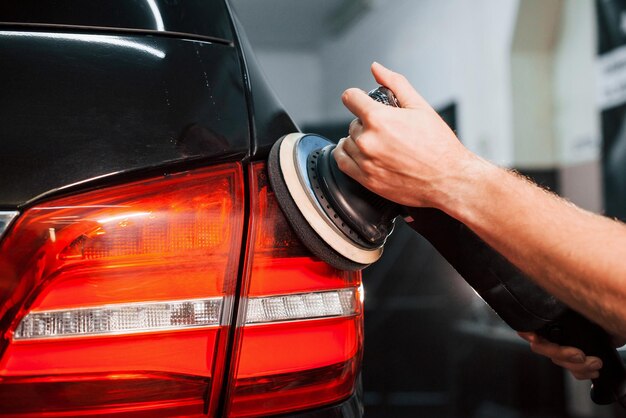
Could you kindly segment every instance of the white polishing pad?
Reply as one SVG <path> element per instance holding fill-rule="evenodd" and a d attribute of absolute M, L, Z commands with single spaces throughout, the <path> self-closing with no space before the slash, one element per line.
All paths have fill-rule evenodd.
<path fill-rule="evenodd" d="M 331 248 L 344 257 L 357 263 L 368 265 L 374 263 L 382 256 L 383 246 L 371 249 L 364 248 L 352 241 L 340 230 L 335 226 L 322 209 L 312 193 L 307 191 L 307 186 L 310 191 L 310 183 L 306 173 L 298 167 L 299 162 L 306 161 L 306 155 L 299 155 L 299 143 L 307 134 L 293 133 L 284 137 L 279 149 L 279 163 L 287 189 L 302 215 L 313 229 Z"/>

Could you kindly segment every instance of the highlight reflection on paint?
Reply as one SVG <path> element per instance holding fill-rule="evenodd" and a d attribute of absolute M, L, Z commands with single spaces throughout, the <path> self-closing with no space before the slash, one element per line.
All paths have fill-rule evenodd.
<path fill-rule="evenodd" d="M 159 9 L 154 0 L 146 0 L 147 3 L 150 8 L 150 9 L 153 14 L 155 20 L 156 30 L 159 31 L 164 31 L 164 25 L 162 17 Z"/>
<path fill-rule="evenodd" d="M 69 40 L 118 46 L 132 49 L 146 53 L 161 59 L 165 57 L 166 54 L 160 50 L 135 41 L 131 41 L 117 36 L 104 35 L 82 34 L 55 33 L 35 32 L 5 31 L 0 31 L 0 36 L 24 37 L 31 38 L 45 38 L 59 40 Z"/>

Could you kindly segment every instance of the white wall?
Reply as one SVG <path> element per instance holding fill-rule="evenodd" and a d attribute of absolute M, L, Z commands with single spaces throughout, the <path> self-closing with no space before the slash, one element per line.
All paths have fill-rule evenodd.
<path fill-rule="evenodd" d="M 255 53 L 262 68 L 271 84 L 291 116 L 301 127 L 303 123 L 322 121 L 324 116 L 321 91 L 323 87 L 322 83 L 323 73 L 319 55 L 316 50 L 304 50 L 255 49 Z"/>
<path fill-rule="evenodd" d="M 546 52 L 524 51 L 517 51 L 511 54 L 511 60 L 513 119 L 514 164 L 517 168 L 528 169 L 550 169 L 556 167 L 556 141 L 554 133 L 554 120 L 553 81 L 552 73 L 553 65 L 552 50 Z"/>
<path fill-rule="evenodd" d="M 554 79 L 555 129 L 558 147 L 558 160 L 560 165 L 569 165 L 597 161 L 600 155 L 600 127 L 599 114 L 596 103 L 595 65 L 596 59 L 596 35 L 594 2 L 586 0 L 568 0 L 564 2 L 559 39 L 554 56 Z"/>
<path fill-rule="evenodd" d="M 514 153 L 515 166 L 524 169 L 550 169 L 556 166 L 557 156 L 554 129 L 555 106 L 553 97 L 554 83 L 554 52 L 558 37 L 563 4 L 563 0 L 525 0 L 520 3 L 516 19 L 514 34 L 510 55 L 511 63 L 513 115 Z"/>
<path fill-rule="evenodd" d="M 593 2 L 586 0 L 490 0 L 376 0 L 366 15 L 338 37 L 328 39 L 310 48 L 256 50 L 258 57 L 275 89 L 296 121 L 301 124 L 350 120 L 351 116 L 340 102 L 341 93 L 348 87 L 373 88 L 375 83 L 369 72 L 370 63 L 376 60 L 405 75 L 434 107 L 444 106 L 453 101 L 457 103 L 457 120 L 460 138 L 470 149 L 501 165 L 525 168 L 550 168 L 597 161 L 599 150 L 599 125 L 594 95 L 595 28 Z M 537 16 L 524 16 L 530 3 L 535 4 L 535 12 L 544 18 L 544 31 L 538 30 Z M 520 28 L 519 18 L 528 23 Z"/>
<path fill-rule="evenodd" d="M 601 149 L 601 132 L 599 110 L 596 103 L 596 35 L 594 3 L 587 0 L 566 0 L 563 5 L 559 36 L 554 55 L 554 127 L 557 156 L 557 163 L 561 168 L 561 193 L 579 206 L 600 213 L 603 206 L 602 197 L 600 157 Z"/>
<path fill-rule="evenodd" d="M 324 65 L 324 101 L 328 119 L 347 119 L 349 115 L 340 102 L 341 92 L 348 87 L 373 88 L 375 84 L 369 72 L 369 65 L 376 60 L 405 75 L 431 104 L 437 107 L 456 101 L 458 126 L 461 139 L 469 148 L 498 163 L 507 165 L 512 162 L 512 138 L 510 128 L 510 91 L 508 54 L 517 0 L 476 0 L 471 2 L 460 0 L 443 1 L 435 0 L 396 0 L 377 3 L 377 7 L 348 32 L 324 46 L 320 54 Z"/>
<path fill-rule="evenodd" d="M 348 87 L 358 87 L 365 90 L 376 87 L 368 67 L 375 60 L 405 74 L 430 103 L 436 107 L 446 105 L 453 101 L 457 103 L 457 123 L 462 141 L 471 149 L 500 164 L 509 165 L 513 162 L 511 123 L 509 51 L 514 20 L 518 0 L 419 0 L 381 0 L 373 3 L 372 10 L 347 31 L 311 50 L 257 50 L 257 55 L 275 89 L 294 118 L 301 125 L 312 122 L 350 120 L 351 116 L 340 102 L 341 93 Z"/>
<path fill-rule="evenodd" d="M 519 9 L 511 52 L 511 58 L 514 148 L 516 166 L 528 169 L 540 169 L 562 167 L 598 160 L 600 139 L 598 115 L 595 102 L 595 55 L 596 41 L 595 34 L 594 3 L 588 0 L 523 0 Z"/>

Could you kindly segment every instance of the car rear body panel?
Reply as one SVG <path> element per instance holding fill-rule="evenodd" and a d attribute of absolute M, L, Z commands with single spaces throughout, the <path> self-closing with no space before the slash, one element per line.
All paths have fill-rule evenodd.
<path fill-rule="evenodd" d="M 17 207 L 43 193 L 96 177 L 161 165 L 186 159 L 210 158 L 216 160 L 232 154 L 246 155 L 249 149 L 248 117 L 238 56 L 235 47 L 199 41 L 154 37 L 61 31 L 21 30 L 0 30 L 0 53 L 3 99 L 0 103 L 0 136 L 2 143 L 3 162 L 0 166 L 0 207 Z"/>
<path fill-rule="evenodd" d="M 52 2 L 43 2 L 36 0 L 7 0 L 0 5 L 1 21 L 22 24 L 72 26 L 81 26 L 89 28 L 110 29 L 117 31 L 147 31 L 184 35 L 195 38 L 207 38 L 226 43 L 232 42 L 233 36 L 226 4 L 222 1 L 137 0 L 109 0 L 105 1 L 59 0 Z"/>
<path fill-rule="evenodd" d="M 194 414 L 224 415 L 240 395 L 233 386 L 259 378 L 259 383 L 241 387 L 261 397 L 260 389 L 274 388 L 267 395 L 289 396 L 289 386 L 280 390 L 266 383 L 287 376 L 282 365 L 251 377 L 249 371 L 259 366 L 254 349 L 239 365 L 240 354 L 249 346 L 244 329 L 249 286 L 257 286 L 261 277 L 250 260 L 264 260 L 278 270 L 266 270 L 267 289 L 254 297 L 273 301 L 317 298 L 319 292 L 331 293 L 360 284 L 360 276 L 334 271 L 299 246 L 278 209 L 266 181 L 263 161 L 273 143 L 281 136 L 298 130 L 265 80 L 242 31 L 224 1 L 118 0 L 104 4 L 74 0 L 60 0 L 48 5 L 30 0 L 4 2 L 0 7 L 0 81 L 3 93 L 0 102 L 0 229 L 6 226 L 0 265 L 14 264 L 33 271 L 34 280 L 5 268 L 0 281 L 12 303 L 2 302 L 0 308 L 11 310 L 1 322 L 0 367 L 0 397 L 10 402 L 14 413 L 49 409 L 46 399 L 33 400 L 40 384 L 56 400 L 58 412 L 101 405 L 104 411 L 116 395 L 116 378 L 129 384 L 121 391 L 129 405 L 157 392 L 173 397 L 171 414 L 181 413 L 188 406 Z M 146 345 L 144 357 L 133 336 L 86 336 L 16 342 L 16 326 L 31 310 L 54 316 L 63 308 L 66 319 L 74 315 L 72 309 L 122 309 L 125 302 L 139 303 L 144 311 L 155 302 L 202 299 L 223 296 L 224 305 L 217 346 L 185 345 L 185 334 L 194 335 L 203 330 L 174 330 L 165 337 L 182 347 L 176 359 L 161 358 L 167 350 L 158 334 L 136 334 Z M 363 414 L 358 382 L 362 343 L 362 308 L 345 318 L 304 318 L 303 323 L 251 325 L 267 341 L 262 354 L 267 362 L 283 359 L 275 355 L 274 328 L 297 330 L 282 334 L 282 338 L 310 337 L 311 328 L 342 346 L 328 355 L 345 355 L 352 374 L 343 376 L 344 393 L 320 400 L 301 398 L 300 406 L 284 407 L 277 400 L 271 412 L 289 411 L 303 417 L 355 417 Z M 128 260 L 114 265 L 103 258 L 100 272 L 62 281 L 61 272 L 45 276 L 42 253 L 53 263 L 63 259 L 71 247 L 71 263 L 89 262 L 86 243 L 133 232 L 119 249 L 114 238 L 109 243 L 129 258 L 142 241 L 154 238 L 154 219 L 140 229 L 140 220 L 160 217 L 174 225 L 179 217 L 187 220 L 154 240 L 158 248 L 166 238 L 186 262 L 165 263 L 173 272 L 159 276 L 146 267 L 144 278 L 167 290 L 164 295 L 140 284 L 137 272 L 116 274 L 131 265 Z M 221 267 L 208 267 L 195 288 L 216 287 L 217 292 L 195 292 L 182 273 L 192 265 L 218 254 L 204 248 L 200 236 L 224 239 L 223 226 L 235 229 L 229 240 L 228 272 L 220 282 L 211 278 Z M 184 190 L 204 170 L 233 174 L 233 205 L 209 228 L 188 226 L 202 221 L 209 195 L 219 196 L 210 204 L 225 205 L 218 184 L 214 178 L 195 198 Z M 126 343 L 139 357 L 112 355 L 108 366 L 84 349 L 66 353 L 71 362 L 83 361 L 74 371 L 55 366 L 69 363 L 37 356 L 38 344 L 56 345 L 47 355 L 65 355 L 64 346 L 82 345 L 106 357 L 116 350 L 99 342 Z M 318 381 L 332 389 L 333 379 L 297 364 L 288 377 L 303 386 Z M 44 309 L 38 301 L 53 290 L 58 285 L 58 296 L 74 298 L 71 305 Z M 294 267 L 289 286 L 316 278 L 315 286 L 304 289 L 283 288 L 275 273 Z M 84 199 L 108 192 L 115 199 L 127 192 L 131 203 L 110 205 Z M 52 210 L 35 234 L 21 226 L 30 216 Z M 146 210 L 133 203 L 152 184 L 166 188 L 152 196 Z M 168 191 L 184 195 L 165 209 L 154 209 L 154 202 L 167 200 Z M 325 324 L 350 323 L 349 333 L 324 332 Z M 88 302 L 96 297 L 106 296 L 107 285 L 121 301 Z M 42 362 L 31 367 L 8 367 L 20 358 Z M 86 397 L 83 382 L 94 381 L 103 386 Z M 102 216 L 91 215 L 84 219 L 68 211 L 102 210 Z M 193 352 L 208 365 L 189 371 Z M 142 256 L 156 265 L 168 257 L 151 252 Z M 95 222 L 102 225 L 73 237 L 79 227 Z M 8 245 L 17 239 L 32 239 L 37 245 Z M 31 261 L 19 262 L 18 257 L 29 251 L 36 253 Z M 58 394 L 72 392 L 77 403 L 67 402 Z M 17 349 L 32 348 L 33 356 L 17 356 Z M 178 382 L 176 391 L 165 388 L 170 381 Z M 181 182 L 170 190 L 166 184 L 177 179 Z M 267 204 L 261 211 L 253 205 L 261 201 Z M 60 248 L 65 233 L 70 246 Z M 277 247 L 258 247 L 260 241 Z M 206 251 L 200 258 L 193 251 Z M 251 240 L 258 234 L 264 241 Z M 325 362 L 315 369 L 325 370 Z"/>

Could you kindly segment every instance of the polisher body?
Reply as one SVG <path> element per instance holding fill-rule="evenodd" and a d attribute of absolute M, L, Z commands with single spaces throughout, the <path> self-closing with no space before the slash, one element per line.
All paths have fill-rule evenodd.
<path fill-rule="evenodd" d="M 271 150 L 268 160 L 269 177 L 282 209 L 299 237 L 313 253 L 337 268 L 351 270 L 359 270 L 378 260 L 382 254 L 384 242 L 368 242 L 349 226 L 355 222 L 349 218 L 341 219 L 343 213 L 340 208 L 334 205 L 335 199 L 323 193 L 327 184 L 321 185 L 322 180 L 317 173 L 316 165 L 321 158 L 322 151 L 335 145 L 330 141 L 320 136 L 294 133 L 281 138 Z M 358 183 L 350 182 L 359 187 Z"/>

